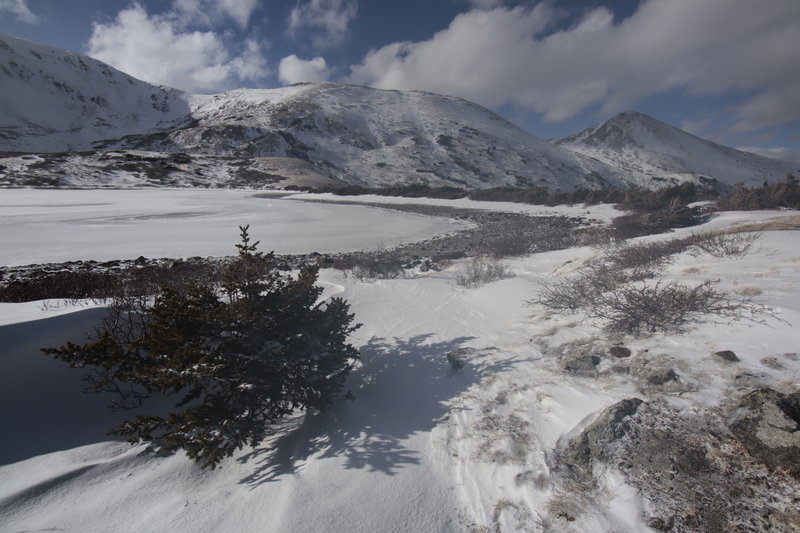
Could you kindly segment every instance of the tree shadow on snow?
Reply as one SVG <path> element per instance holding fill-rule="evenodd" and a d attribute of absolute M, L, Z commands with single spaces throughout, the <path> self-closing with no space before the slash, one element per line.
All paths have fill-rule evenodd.
<path fill-rule="evenodd" d="M 347 384 L 356 400 L 339 402 L 325 413 L 311 412 L 284 422 L 275 428 L 275 432 L 249 453 L 239 458 L 241 463 L 255 463 L 256 468 L 240 482 L 254 486 L 276 480 L 286 474 L 299 473 L 309 458 L 342 458 L 346 469 L 362 469 L 394 475 L 402 466 L 420 464 L 417 452 L 404 446 L 404 441 L 417 434 L 427 432 L 446 418 L 450 410 L 448 401 L 479 381 L 486 373 L 501 371 L 514 363 L 513 358 L 487 363 L 469 362 L 459 371 L 453 371 L 447 359 L 448 352 L 462 347 L 475 337 L 460 337 L 445 341 L 432 341 L 433 334 L 422 334 L 405 339 L 397 338 L 389 339 L 374 337 L 361 347 L 361 366 L 353 371 Z"/>

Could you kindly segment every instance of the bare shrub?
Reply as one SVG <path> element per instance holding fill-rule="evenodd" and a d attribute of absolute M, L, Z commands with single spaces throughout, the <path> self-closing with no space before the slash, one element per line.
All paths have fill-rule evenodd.
<path fill-rule="evenodd" d="M 641 282 L 623 286 L 616 290 L 604 293 L 586 313 L 589 317 L 601 320 L 611 332 L 635 334 L 645 331 L 680 331 L 690 319 L 703 315 L 713 315 L 730 319 L 739 318 L 743 303 L 730 300 L 725 294 L 714 287 L 716 282 L 709 280 L 693 286 L 659 280 L 654 283 Z"/>
<path fill-rule="evenodd" d="M 761 232 L 751 232 L 747 233 L 737 232 L 709 232 L 695 235 L 692 243 L 696 250 L 697 256 L 701 252 L 720 258 L 742 257 L 748 253 L 752 247 L 753 243 L 761 236 Z"/>
<path fill-rule="evenodd" d="M 458 274 L 456 278 L 456 284 L 461 287 L 469 288 L 488 283 L 494 281 L 514 277 L 507 265 L 497 261 L 491 261 L 480 258 L 476 258 L 469 264 L 464 272 Z"/>
<path fill-rule="evenodd" d="M 203 280 L 209 283 L 215 283 L 221 275 L 219 265 L 208 262 L 174 261 L 168 264 L 160 264 L 122 267 L 111 270 L 96 270 L 60 271 L 32 278 L 0 285 L 0 302 L 19 302 L 49 299 L 61 299 L 76 301 L 84 299 L 105 300 L 128 294 L 143 295 L 153 295 L 163 288 L 168 288 L 179 291 L 191 281 L 196 282 Z"/>
<path fill-rule="evenodd" d="M 602 256 L 601 260 L 614 267 L 622 269 L 640 269 L 656 271 L 661 269 L 672 261 L 672 256 L 689 248 L 691 242 L 686 239 L 670 239 L 666 241 L 633 243 L 611 249 Z"/>
<path fill-rule="evenodd" d="M 530 303 L 538 303 L 552 310 L 573 312 L 584 308 L 591 307 L 603 293 L 614 289 L 628 280 L 625 270 L 612 268 L 599 263 L 595 263 L 580 271 L 577 276 L 542 283 L 541 289 L 536 299 Z"/>
<path fill-rule="evenodd" d="M 402 257 L 394 250 L 380 250 L 378 251 L 362 251 L 349 254 L 336 260 L 333 266 L 341 271 L 345 278 L 351 278 L 361 281 L 368 281 L 378 279 L 395 279 L 405 274 Z"/>
<path fill-rule="evenodd" d="M 750 298 L 752 297 L 761 295 L 763 292 L 761 288 L 750 286 L 742 287 L 736 290 L 736 293 L 744 297 Z"/>
<path fill-rule="evenodd" d="M 726 257 L 746 253 L 755 238 L 748 236 L 742 239 L 695 234 L 686 238 L 650 243 L 637 243 L 611 249 L 579 270 L 576 276 L 543 283 L 536 298 L 527 303 L 542 305 L 548 309 L 560 312 L 584 311 L 586 317 L 600 321 L 610 332 L 635 334 L 650 331 L 678 331 L 691 319 L 701 315 L 713 315 L 732 319 L 743 318 L 751 319 L 757 313 L 762 313 L 766 310 L 748 301 L 749 294 L 741 294 L 741 301 L 735 301 L 714 287 L 715 281 L 706 281 L 692 286 L 661 279 L 654 282 L 647 281 L 657 277 L 675 254 L 710 242 L 709 249 Z"/>

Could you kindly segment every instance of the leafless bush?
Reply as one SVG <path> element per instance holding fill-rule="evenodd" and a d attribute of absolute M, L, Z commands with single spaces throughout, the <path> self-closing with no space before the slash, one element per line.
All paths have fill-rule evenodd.
<path fill-rule="evenodd" d="M 456 278 L 456 285 L 467 288 L 473 287 L 494 281 L 514 277 L 506 264 L 496 261 L 490 261 L 479 258 L 476 258 L 469 264 L 464 272 L 458 274 Z"/>
<path fill-rule="evenodd" d="M 378 279 L 395 279 L 404 275 L 403 262 L 399 253 L 391 250 L 363 251 L 349 254 L 336 260 L 333 266 L 341 271 L 345 278 L 351 278 L 361 281 L 368 281 Z"/>
<path fill-rule="evenodd" d="M 635 334 L 647 331 L 680 331 L 689 320 L 704 315 L 711 315 L 731 319 L 739 318 L 742 314 L 744 303 L 731 300 L 726 294 L 714 287 L 716 282 L 709 280 L 693 286 L 686 285 L 676 282 L 659 280 L 654 283 L 642 282 L 627 285 L 603 294 L 587 312 L 588 317 L 601 320 L 611 332 Z"/>
<path fill-rule="evenodd" d="M 612 290 L 626 281 L 624 270 L 610 268 L 600 264 L 593 264 L 582 270 L 576 276 L 543 283 L 536 299 L 530 303 L 540 304 L 552 310 L 573 312 L 585 308 L 591 307 L 604 292 Z"/>
<path fill-rule="evenodd" d="M 629 244 L 611 249 L 602 256 L 600 260 L 616 268 L 625 269 L 641 269 L 657 271 L 671 262 L 673 256 L 688 249 L 691 244 L 691 239 L 670 239 L 665 241 L 653 242 L 644 242 Z"/>
<path fill-rule="evenodd" d="M 754 242 L 761 236 L 761 232 L 751 232 L 747 233 L 739 232 L 709 232 L 694 235 L 693 245 L 697 251 L 697 256 L 701 252 L 720 258 L 742 257 L 749 252 Z"/>
<path fill-rule="evenodd" d="M 16 281 L 0 285 L 0 302 L 19 302 L 50 299 L 63 299 L 74 302 L 85 299 L 106 300 L 125 295 L 154 295 L 163 287 L 179 291 L 191 281 L 198 282 L 202 280 L 213 283 L 219 280 L 219 265 L 205 262 L 192 263 L 181 261 L 175 261 L 168 264 L 126 267 L 113 270 L 60 271 L 20 281 Z"/>
<path fill-rule="evenodd" d="M 714 287 L 716 282 L 706 281 L 694 286 L 662 280 L 651 282 L 669 262 L 673 255 L 711 241 L 710 249 L 727 257 L 733 254 L 745 253 L 754 239 L 719 239 L 715 236 L 693 235 L 686 238 L 650 243 L 637 243 L 610 250 L 579 270 L 576 276 L 543 283 L 537 297 L 527 303 L 541 305 L 553 311 L 566 312 L 583 311 L 587 318 L 599 320 L 612 332 L 634 334 L 649 331 L 678 331 L 691 319 L 701 315 L 712 315 L 733 319 L 752 316 L 765 310 L 751 304 L 745 295 L 737 302 Z"/>

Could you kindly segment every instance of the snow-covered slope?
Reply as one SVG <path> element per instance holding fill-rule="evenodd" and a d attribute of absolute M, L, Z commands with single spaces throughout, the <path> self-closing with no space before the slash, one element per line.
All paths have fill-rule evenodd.
<path fill-rule="evenodd" d="M 276 89 L 240 89 L 216 95 L 194 95 L 145 83 L 85 56 L 0 34 L 0 152 L 53 152 L 131 150 L 176 154 L 236 158 L 216 161 L 216 170 L 198 179 L 178 173 L 166 180 L 176 186 L 214 186 L 214 176 L 237 174 L 250 158 L 279 158 L 291 168 L 276 177 L 294 176 L 296 167 L 317 177 L 310 185 L 355 184 L 374 186 L 414 183 L 481 188 L 500 186 L 542 186 L 552 189 L 640 186 L 654 188 L 687 180 L 732 185 L 741 181 L 751 186 L 782 179 L 800 165 L 769 159 L 712 143 L 638 113 L 628 112 L 566 139 L 547 143 L 481 106 L 459 98 L 415 91 L 391 91 L 334 83 L 302 84 Z M 0 160 L 0 180 L 7 185 L 54 184 L 58 186 L 115 186 L 115 180 L 128 187 L 161 170 L 147 165 L 118 172 L 117 164 L 103 171 L 103 155 L 77 157 L 62 165 L 49 156 L 46 167 L 23 163 L 25 179 L 7 170 L 17 164 Z M 273 178 L 244 185 L 273 187 L 296 182 Z M 241 179 L 221 179 L 217 186 L 242 186 Z M 86 175 L 99 175 L 96 183 Z"/>
<path fill-rule="evenodd" d="M 386 91 L 340 84 L 306 84 L 277 89 L 242 89 L 211 96 L 192 95 L 144 83 L 86 56 L 2 35 L 0 39 L 0 90 L 4 96 L 0 108 L 0 151 L 43 152 L 123 148 L 164 152 L 247 157 L 290 157 L 310 163 L 320 174 L 348 183 L 379 185 L 410 181 L 478 187 L 502 185 L 541 185 L 556 189 L 621 184 L 606 165 L 544 142 L 486 109 L 461 99 L 419 92 Z"/>
<path fill-rule="evenodd" d="M 761 185 L 764 181 L 771 182 L 782 181 L 789 172 L 800 173 L 800 164 L 768 158 L 730 148 L 693 135 L 640 113 L 629 111 L 620 114 L 603 123 L 566 138 L 553 141 L 556 145 L 603 162 L 615 168 L 623 180 L 632 185 L 652 187 L 654 181 L 663 185 L 688 180 L 714 179 L 728 185 L 743 183 L 749 186 Z"/>
<path fill-rule="evenodd" d="M 144 133 L 168 127 L 189 113 L 185 94 L 179 91 L 142 82 L 101 62 L 79 54 L 0 34 L 0 150 L 9 151 L 43 152 L 90 148 L 93 141 L 135 133 Z"/>
<path fill-rule="evenodd" d="M 356 400 L 338 402 L 327 411 L 299 414 L 278 424 L 264 442 L 241 451 L 213 471 L 202 470 L 182 453 L 158 456 L 149 448 L 112 441 L 104 432 L 131 414 L 107 411 L 108 396 L 83 394 L 82 372 L 41 354 L 39 348 L 84 340 L 103 310 L 64 306 L 64 302 L 0 304 L 0 422 L 7 438 L 0 440 L 0 531 L 140 532 L 144 531 L 241 532 L 538 532 L 590 533 L 663 531 L 675 521 L 671 531 L 745 531 L 797 531 L 798 480 L 755 461 L 716 419 L 725 417 L 744 394 L 764 386 L 787 392 L 800 388 L 796 325 L 800 320 L 800 231 L 764 231 L 751 255 L 724 259 L 683 253 L 664 271 L 664 280 L 694 284 L 711 278 L 727 291 L 752 295 L 778 318 L 733 323 L 708 317 L 694 321 L 683 334 L 655 333 L 638 338 L 611 336 L 593 322 L 522 304 L 544 282 L 575 274 L 598 250 L 585 246 L 509 260 L 514 277 L 464 291 L 454 283 L 470 262 L 457 261 L 442 272 L 411 272 L 408 277 L 362 283 L 326 268 L 320 272 L 325 294 L 345 297 L 362 326 L 350 339 L 360 350 L 361 362 L 347 383 Z M 591 482 L 567 484 L 553 457 L 564 442 L 580 434 L 607 407 L 630 397 L 646 401 L 622 432 L 653 445 L 618 461 L 616 455 L 595 463 Z M 701 229 L 718 229 L 743 223 L 798 220 L 796 212 L 724 213 Z M 567 372 L 562 357 L 597 354 L 597 368 Z M 648 373 L 663 366 L 674 370 L 674 380 L 653 382 Z M 344 216 L 368 225 L 364 209 L 348 211 Z M 456 349 L 465 359 L 458 371 L 447 360 Z M 240 220 L 234 210 L 221 214 L 233 228 Z M 621 342 L 631 351 L 628 357 L 609 352 Z M 736 351 L 736 362 L 715 355 L 720 350 Z M 648 242 L 672 237 L 662 234 L 644 238 Z M 33 242 L 30 224 L 20 232 Z M 684 237 L 698 228 L 685 228 L 676 233 Z M 47 196 L 64 195 L 69 191 L 47 191 Z"/>
<path fill-rule="evenodd" d="M 614 178 L 614 172 L 603 164 L 551 145 L 522 130 L 490 111 L 463 99 L 421 92 L 387 91 L 342 84 L 301 84 L 281 89 L 242 89 L 208 97 L 196 97 L 191 100 L 193 123 L 164 135 L 134 136 L 113 144 L 124 148 L 244 156 L 287 156 L 312 162 L 328 175 L 349 183 L 383 185 L 401 182 L 422 182 L 481 188 L 500 185 L 543 186 L 566 189 L 621 184 Z"/>

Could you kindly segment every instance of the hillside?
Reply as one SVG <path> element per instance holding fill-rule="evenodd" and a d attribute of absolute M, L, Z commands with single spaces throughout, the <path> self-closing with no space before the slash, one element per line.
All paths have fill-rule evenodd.
<path fill-rule="evenodd" d="M 413 183 L 478 188 L 504 186 L 545 187 L 551 190 L 631 186 L 655 188 L 688 180 L 728 188 L 740 182 L 752 185 L 783 180 L 788 172 L 798 172 L 799 165 L 741 152 L 694 136 L 642 114 L 629 112 L 568 138 L 550 142 L 541 140 L 487 109 L 460 98 L 416 91 L 381 90 L 337 83 L 300 84 L 276 89 L 240 89 L 214 95 L 195 95 L 143 82 L 89 57 L 0 34 L 0 151 L 10 153 L 0 158 L 0 184 L 6 186 L 101 187 L 136 187 L 145 186 L 278 188 L 290 185 L 331 186 L 354 183 L 371 187 Z"/>
<path fill-rule="evenodd" d="M 47 152 L 86 149 L 97 139 L 113 138 L 132 133 L 143 133 L 172 127 L 189 113 L 186 94 L 171 88 L 157 86 L 140 81 L 101 62 L 79 54 L 0 34 L 0 103 L 0 151 Z"/>
<path fill-rule="evenodd" d="M 761 185 L 765 180 L 770 183 L 783 180 L 788 173 L 799 173 L 800 164 L 772 159 L 733 149 L 693 135 L 640 113 L 629 111 L 620 114 L 599 125 L 594 126 L 572 136 L 554 141 L 555 145 L 572 150 L 576 153 L 599 160 L 616 169 L 621 179 L 628 183 L 648 187 L 653 183 L 671 184 L 688 179 L 711 179 L 731 186 L 741 182 L 750 187 Z"/>

